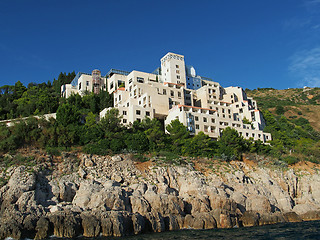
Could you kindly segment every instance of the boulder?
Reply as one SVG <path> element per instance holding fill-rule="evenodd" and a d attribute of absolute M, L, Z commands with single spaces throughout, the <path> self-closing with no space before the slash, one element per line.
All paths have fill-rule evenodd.
<path fill-rule="evenodd" d="M 141 197 L 134 196 L 130 196 L 130 201 L 133 213 L 139 213 L 143 215 L 145 215 L 152 210 L 151 209 L 149 202 L 146 199 L 141 196 Z"/>
<path fill-rule="evenodd" d="M 266 196 L 260 195 L 251 195 L 247 197 L 246 204 L 246 210 L 249 211 L 253 211 L 261 213 L 271 213 L 272 208 L 269 200 Z"/>
<path fill-rule="evenodd" d="M 59 197 L 61 201 L 69 202 L 73 202 L 72 201 L 78 189 L 77 185 L 75 183 L 68 181 L 63 181 L 59 183 L 60 192 L 59 193 Z"/>
<path fill-rule="evenodd" d="M 286 222 L 301 222 L 302 220 L 302 219 L 297 213 L 293 212 L 285 212 L 287 213 L 283 213 L 283 216 Z"/>
<path fill-rule="evenodd" d="M 259 224 L 260 225 L 266 225 L 280 223 L 285 222 L 285 219 L 282 214 L 277 212 L 278 213 L 265 213 L 260 215 Z"/>
<path fill-rule="evenodd" d="M 301 217 L 303 221 L 307 221 L 320 220 L 320 211 L 309 211 L 305 213 L 300 215 L 300 217 Z"/>
<path fill-rule="evenodd" d="M 245 212 L 244 212 L 240 219 L 240 222 L 244 227 L 248 227 L 257 226 L 259 225 L 259 214 L 255 212 L 251 211 L 247 211 Z"/>
<path fill-rule="evenodd" d="M 146 193 L 144 196 L 146 200 L 150 203 L 151 208 L 157 212 L 161 213 L 161 215 L 167 215 L 174 214 L 172 215 L 184 214 L 183 209 L 184 211 L 184 203 L 182 199 L 176 196 L 164 194 Z"/>

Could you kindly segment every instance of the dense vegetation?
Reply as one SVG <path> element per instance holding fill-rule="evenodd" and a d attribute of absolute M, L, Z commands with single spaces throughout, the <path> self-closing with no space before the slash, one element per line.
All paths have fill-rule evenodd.
<path fill-rule="evenodd" d="M 75 75 L 74 72 L 69 74 L 61 73 L 58 79 L 47 83 L 37 84 L 31 83 L 26 87 L 19 81 L 13 86 L 2 86 L 0 94 L 0 119 L 6 119 L 55 112 L 57 113 L 56 119 L 45 120 L 31 117 L 24 121 L 18 121 L 13 127 L 8 127 L 4 124 L 0 125 L 0 153 L 13 152 L 22 147 L 31 147 L 42 148 L 53 154 L 58 154 L 60 149 L 67 149 L 73 147 L 79 147 L 85 152 L 94 154 L 121 153 L 153 153 L 158 155 L 215 157 L 225 160 L 241 159 L 242 153 L 251 152 L 276 157 L 290 164 L 305 158 L 316 163 L 320 157 L 320 134 L 313 129 L 307 119 L 301 117 L 289 118 L 284 117 L 285 108 L 279 101 L 276 106 L 276 114 L 271 113 L 266 107 L 269 101 L 263 104 L 258 97 L 258 103 L 264 115 L 267 126 L 265 131 L 271 132 L 273 139 L 268 146 L 259 141 L 246 140 L 238 134 L 236 130 L 227 127 L 218 141 L 214 141 L 202 132 L 192 137 L 183 124 L 176 120 L 167 127 L 169 134 L 165 133 L 163 123 L 156 119 L 145 119 L 140 122 L 136 121 L 129 126 L 122 126 L 118 110 L 112 108 L 101 121 L 97 121 L 99 112 L 104 108 L 112 106 L 113 97 L 104 91 L 97 95 L 88 92 L 84 97 L 73 95 L 67 99 L 60 98 L 60 88 L 62 84 L 70 83 Z"/>
<path fill-rule="evenodd" d="M 304 106 L 311 109 L 315 106 L 320 105 L 320 88 L 295 89 L 279 90 L 268 88 L 258 89 L 252 90 L 246 89 L 247 95 L 257 100 L 258 105 L 264 116 L 267 125 L 264 131 L 272 133 L 272 140 L 270 143 L 272 147 L 271 154 L 276 157 L 281 158 L 289 163 L 294 163 L 300 160 L 308 160 L 314 162 L 319 162 L 320 156 L 320 133 L 315 130 L 310 124 L 309 120 L 306 117 L 307 113 L 300 111 L 298 106 Z"/>
<path fill-rule="evenodd" d="M 61 147 L 63 148 L 77 146 L 82 146 L 84 152 L 95 154 L 122 153 L 144 153 L 148 152 L 161 153 L 168 153 L 187 156 L 202 156 L 209 157 L 218 156 L 225 160 L 240 159 L 242 153 L 248 151 L 262 153 L 269 153 L 270 147 L 259 142 L 254 142 L 250 140 L 245 140 L 233 129 L 229 128 L 225 129 L 222 136 L 219 141 L 214 141 L 202 132 L 195 136 L 191 137 L 185 126 L 177 120 L 173 121 L 167 128 L 170 134 L 165 134 L 163 126 L 159 120 L 146 118 L 140 122 L 136 121 L 129 127 L 122 125 L 118 110 L 113 108 L 109 110 L 104 118 L 97 122 L 96 115 L 92 111 L 88 112 L 84 115 L 84 109 L 90 109 L 77 106 L 85 106 L 84 104 L 86 97 L 82 98 L 78 95 L 74 95 L 58 107 L 56 120 L 52 119 L 49 122 L 43 119 L 29 118 L 28 120 L 19 122 L 10 128 L 3 125 L 0 126 L 0 151 L 5 152 L 12 151 L 24 146 L 32 146 L 40 148 L 46 148 L 49 152 Z"/>
<path fill-rule="evenodd" d="M 64 73 L 60 73 L 58 80 L 54 79 L 52 83 L 49 81 L 46 83 L 37 84 L 35 83 L 29 83 L 26 88 L 20 81 L 16 82 L 14 86 L 7 85 L 0 87 L 0 120 L 2 120 L 41 114 L 48 113 L 52 113 L 56 112 L 59 106 L 60 94 L 61 85 L 68 83 L 70 83 L 75 76 L 75 72 L 73 72 L 68 74 Z"/>

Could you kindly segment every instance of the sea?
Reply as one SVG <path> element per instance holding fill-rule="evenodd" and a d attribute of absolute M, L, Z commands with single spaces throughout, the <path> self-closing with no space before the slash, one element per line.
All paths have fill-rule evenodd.
<path fill-rule="evenodd" d="M 167 240 L 176 239 L 180 240 L 203 239 L 215 239 L 240 240 L 251 239 L 253 240 L 284 239 L 296 240 L 301 239 L 320 239 L 320 221 L 308 221 L 310 222 L 288 223 L 282 223 L 278 224 L 261 226 L 257 227 L 248 227 L 228 229 L 197 230 L 187 230 L 171 231 L 160 233 L 154 233 L 137 235 L 133 236 L 119 237 L 107 237 L 90 238 L 78 237 L 82 240 L 85 239 L 89 240 L 93 239 L 106 240 L 114 239 L 121 240 Z M 58 239 L 56 238 L 49 238 L 52 239 Z"/>

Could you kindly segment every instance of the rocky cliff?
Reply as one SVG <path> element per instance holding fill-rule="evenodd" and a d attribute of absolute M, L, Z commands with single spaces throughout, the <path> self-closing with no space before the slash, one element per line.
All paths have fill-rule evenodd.
<path fill-rule="evenodd" d="M 59 237 L 71 238 L 80 235 L 88 237 L 102 236 L 121 236 L 131 234 L 138 234 L 149 231 L 158 232 L 188 228 L 198 229 L 225 228 L 270 224 L 279 222 L 311 220 L 320 219 L 320 181 L 319 166 L 310 163 L 292 168 L 277 167 L 266 163 L 264 159 L 253 158 L 248 160 L 227 163 L 205 159 L 180 159 L 178 164 L 168 164 L 160 158 L 151 158 L 145 162 L 135 162 L 132 155 L 101 156 L 103 157 L 87 155 L 80 153 L 64 153 L 60 158 L 43 155 L 35 166 L 13 166 L 7 169 L 3 168 L 0 177 L 8 180 L 0 190 L 0 238 L 12 237 L 16 239 L 27 237 L 38 239 L 43 239 L 53 234 Z"/>

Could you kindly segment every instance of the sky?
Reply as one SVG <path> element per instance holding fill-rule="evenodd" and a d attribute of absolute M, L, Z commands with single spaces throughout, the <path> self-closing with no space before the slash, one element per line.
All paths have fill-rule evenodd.
<path fill-rule="evenodd" d="M 19 80 L 25 85 L 31 82 L 40 83 L 58 78 L 60 72 L 90 72 L 94 69 L 100 69 L 104 76 L 112 68 L 130 71 L 135 70 L 151 72 L 160 66 L 160 58 L 169 52 L 185 55 L 186 64 L 194 66 L 198 75 L 208 77 L 219 83 L 224 87 L 235 86 L 252 89 L 269 87 L 280 89 L 303 87 L 320 87 L 320 0 L 162 0 L 4 0 L 0 0 L 0 85 L 12 85 Z"/>

